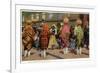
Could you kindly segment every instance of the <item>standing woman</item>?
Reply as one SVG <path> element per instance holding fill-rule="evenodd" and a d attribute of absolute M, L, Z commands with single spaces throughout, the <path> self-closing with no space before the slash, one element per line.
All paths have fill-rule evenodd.
<path fill-rule="evenodd" d="M 83 30 L 81 26 L 82 22 L 81 19 L 77 19 L 76 21 L 76 25 L 74 31 L 75 36 L 76 34 L 77 44 L 77 54 L 81 54 L 82 49 L 81 48 L 83 37 Z"/>
<path fill-rule="evenodd" d="M 41 55 L 42 56 L 45 58 L 46 56 L 46 50 L 48 46 L 49 38 L 49 27 L 47 23 L 44 23 L 42 26 L 42 31 L 40 33 L 40 43 Z"/>
<path fill-rule="evenodd" d="M 57 29 L 55 24 L 54 23 L 51 27 L 50 32 L 50 37 L 48 47 L 48 49 L 51 49 L 58 48 L 58 45 L 56 37 L 57 33 Z"/>
<path fill-rule="evenodd" d="M 87 20 L 86 23 L 87 24 L 84 28 L 84 47 L 87 49 L 89 49 L 89 22 Z"/>
<path fill-rule="evenodd" d="M 66 16 L 63 21 L 64 25 L 62 27 L 60 36 L 62 41 L 61 44 L 63 49 L 63 53 L 66 54 L 68 53 L 69 40 L 70 31 L 70 27 L 68 21 L 69 23 L 69 20 Z"/>
<path fill-rule="evenodd" d="M 33 39 L 35 38 L 33 38 L 35 34 L 34 30 L 33 29 L 31 24 L 33 23 L 29 20 L 28 21 L 27 19 L 26 24 L 23 30 L 22 35 L 22 42 L 24 46 L 24 57 L 29 56 L 30 56 L 30 51 L 32 47 Z"/>

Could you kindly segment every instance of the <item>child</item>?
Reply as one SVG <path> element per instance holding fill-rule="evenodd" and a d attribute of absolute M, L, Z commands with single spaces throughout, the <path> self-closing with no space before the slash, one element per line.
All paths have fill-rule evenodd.
<path fill-rule="evenodd" d="M 74 31 L 75 36 L 76 34 L 77 44 L 77 54 L 81 54 L 82 51 L 81 46 L 83 38 L 83 30 L 81 26 L 82 22 L 81 19 L 77 19 L 76 21 L 76 25 Z"/>

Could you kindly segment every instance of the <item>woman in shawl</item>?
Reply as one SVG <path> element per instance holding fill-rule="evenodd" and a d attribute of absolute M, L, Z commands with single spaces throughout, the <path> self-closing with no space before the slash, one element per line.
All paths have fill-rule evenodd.
<path fill-rule="evenodd" d="M 49 27 L 47 23 L 44 23 L 42 27 L 42 31 L 40 33 L 40 43 L 41 53 L 41 57 L 42 55 L 45 59 L 46 55 L 46 48 L 47 50 L 49 39 L 48 41 L 49 35 Z"/>
<path fill-rule="evenodd" d="M 29 56 L 30 56 L 30 51 L 32 47 L 33 39 L 35 38 L 33 38 L 35 34 L 35 33 L 32 27 L 31 22 L 29 19 L 28 21 L 27 21 L 22 33 L 22 42 L 24 46 L 24 57 Z"/>
<path fill-rule="evenodd" d="M 76 22 L 77 25 L 75 26 L 74 33 L 76 35 L 77 43 L 77 54 L 81 54 L 81 49 L 82 51 L 81 46 L 83 38 L 83 30 L 81 26 L 82 22 L 81 19 L 77 19 Z"/>
<path fill-rule="evenodd" d="M 51 49 L 58 48 L 58 45 L 56 37 L 57 33 L 57 28 L 55 24 L 54 23 L 51 27 L 50 32 L 50 37 L 49 42 L 48 49 Z"/>
<path fill-rule="evenodd" d="M 69 21 L 70 20 L 66 17 L 65 19 L 64 17 L 63 23 L 64 21 L 64 25 L 62 27 L 60 36 L 62 41 L 61 44 L 65 55 L 66 54 L 68 53 L 69 40 L 70 31 L 70 27 L 68 23 Z"/>

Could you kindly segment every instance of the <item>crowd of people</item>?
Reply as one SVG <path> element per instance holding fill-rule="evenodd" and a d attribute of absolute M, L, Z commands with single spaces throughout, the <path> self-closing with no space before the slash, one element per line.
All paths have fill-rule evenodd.
<path fill-rule="evenodd" d="M 30 20 L 28 20 L 23 24 L 25 25 L 22 32 L 22 43 L 24 47 L 24 57 L 29 56 L 30 56 L 31 49 L 34 47 L 36 48 L 38 52 L 40 52 L 39 54 L 40 56 L 45 58 L 46 56 L 46 51 L 50 49 L 52 50 L 57 49 L 62 49 L 63 54 L 67 54 L 69 51 L 76 54 L 81 54 L 82 52 L 82 47 L 84 47 L 88 49 L 89 49 L 89 27 L 88 27 L 89 25 L 87 20 L 87 24 L 85 28 L 82 27 L 82 20 L 80 18 L 76 19 L 75 24 L 75 26 L 74 27 L 70 26 L 69 21 L 70 23 L 69 18 L 65 17 L 63 20 L 63 23 L 54 24 L 53 23 L 50 27 L 47 22 L 43 22 L 40 27 L 36 28 L 33 28 L 34 24 L 33 26 L 32 23 Z"/>

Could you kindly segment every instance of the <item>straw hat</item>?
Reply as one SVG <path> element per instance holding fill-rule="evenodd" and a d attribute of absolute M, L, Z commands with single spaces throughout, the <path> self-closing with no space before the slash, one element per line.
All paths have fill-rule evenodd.
<path fill-rule="evenodd" d="M 76 22 L 78 24 L 82 24 L 82 20 L 81 19 L 77 19 Z"/>
<path fill-rule="evenodd" d="M 69 21 L 68 17 L 65 17 L 63 21 L 64 23 L 68 23 Z"/>
<path fill-rule="evenodd" d="M 26 20 L 26 24 L 31 25 L 32 23 L 32 21 L 30 20 Z"/>

